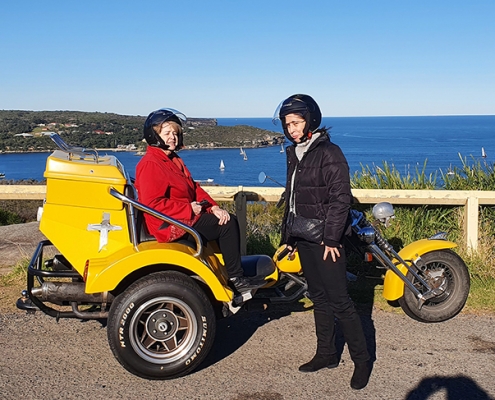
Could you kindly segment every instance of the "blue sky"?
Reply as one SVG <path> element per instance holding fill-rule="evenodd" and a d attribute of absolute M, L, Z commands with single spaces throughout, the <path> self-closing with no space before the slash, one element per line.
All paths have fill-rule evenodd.
<path fill-rule="evenodd" d="M 407 1 L 387 0 L 362 1 L 306 0 L 194 1 L 113 0 L 55 1 L 18 0 L 4 3 L 0 16 L 0 109 L 97 111 L 146 116 L 150 111 L 163 107 L 177 108 L 190 117 L 271 117 L 279 102 L 293 93 L 308 93 L 317 100 L 325 116 L 495 114 L 495 0 L 462 1 L 452 0 Z"/>

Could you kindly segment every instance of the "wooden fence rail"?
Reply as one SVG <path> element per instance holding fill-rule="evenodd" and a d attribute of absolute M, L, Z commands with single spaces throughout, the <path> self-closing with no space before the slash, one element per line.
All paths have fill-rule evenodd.
<path fill-rule="evenodd" d="M 495 191 L 460 191 L 438 190 L 424 190 L 354 189 L 352 192 L 356 202 L 366 204 L 372 204 L 383 201 L 387 201 L 393 204 L 414 205 L 453 205 L 464 206 L 464 229 L 467 247 L 473 250 L 477 249 L 479 234 L 479 205 L 495 205 Z M 254 187 L 245 187 L 241 186 L 235 187 L 205 186 L 204 189 L 217 201 L 232 201 L 242 192 L 242 198 L 249 201 L 259 201 L 276 202 L 279 198 L 284 188 Z M 0 199 L 7 200 L 20 200 L 37 199 L 41 200 L 45 198 L 46 186 L 40 185 L 0 185 Z"/>

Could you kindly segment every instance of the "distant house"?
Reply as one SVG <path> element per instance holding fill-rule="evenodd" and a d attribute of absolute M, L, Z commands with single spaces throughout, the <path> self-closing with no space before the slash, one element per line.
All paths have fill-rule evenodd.
<path fill-rule="evenodd" d="M 24 137 L 33 137 L 33 134 L 27 133 L 21 133 L 19 134 L 14 134 L 14 136 L 19 137 L 19 136 Z"/>
<path fill-rule="evenodd" d="M 94 130 L 93 132 L 100 135 L 104 134 L 108 135 L 112 135 L 114 133 L 112 132 L 107 132 L 100 130 Z"/>
<path fill-rule="evenodd" d="M 52 131 L 48 132 L 49 131 L 45 132 L 41 132 L 41 136 L 48 136 L 52 134 L 56 134 L 56 132 L 50 132 Z"/>

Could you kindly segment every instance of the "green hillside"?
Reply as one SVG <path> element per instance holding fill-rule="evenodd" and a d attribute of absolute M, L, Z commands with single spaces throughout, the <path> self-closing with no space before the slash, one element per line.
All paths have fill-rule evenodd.
<path fill-rule="evenodd" d="M 142 129 L 146 116 L 133 116 L 108 113 L 68 111 L 30 111 L 0 110 L 0 151 L 42 151 L 55 149 L 54 145 L 47 135 L 51 132 L 59 133 L 69 144 L 90 148 L 114 148 L 121 147 L 142 148 Z M 284 136 L 278 133 L 248 126 L 236 126 L 232 127 L 218 126 L 216 119 L 196 118 L 190 118 L 184 137 L 184 142 L 187 148 L 244 147 L 256 147 L 282 143 Z"/>

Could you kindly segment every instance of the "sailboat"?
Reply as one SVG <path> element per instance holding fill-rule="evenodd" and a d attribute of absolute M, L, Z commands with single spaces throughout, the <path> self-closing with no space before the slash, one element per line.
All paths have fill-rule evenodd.
<path fill-rule="evenodd" d="M 223 160 L 220 161 L 220 165 L 219 169 L 223 171 L 225 168 L 225 166 Z"/>
<path fill-rule="evenodd" d="M 244 155 L 245 153 L 245 152 L 241 146 L 240 148 L 240 155 Z"/>
<path fill-rule="evenodd" d="M 482 154 L 482 157 L 485 158 L 487 157 L 484 147 L 483 146 L 481 150 Z"/>
<path fill-rule="evenodd" d="M 455 175 L 455 174 L 452 168 L 452 164 L 451 163 L 447 173 L 448 176 L 451 176 Z"/>
<path fill-rule="evenodd" d="M 280 153 L 284 153 L 285 152 L 284 147 L 282 142 L 281 145 Z"/>
<path fill-rule="evenodd" d="M 244 151 L 243 155 L 243 159 L 244 161 L 248 160 L 246 152 Z"/>

